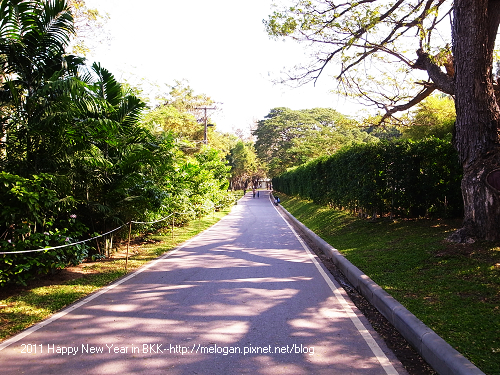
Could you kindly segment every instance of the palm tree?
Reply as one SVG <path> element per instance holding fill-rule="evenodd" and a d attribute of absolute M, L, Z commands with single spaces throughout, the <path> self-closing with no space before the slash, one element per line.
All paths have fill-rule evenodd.
<path fill-rule="evenodd" d="M 76 75 L 78 68 L 83 64 L 83 59 L 72 55 L 66 55 L 65 51 L 73 31 L 73 18 L 65 0 L 34 1 L 18 0 L 0 0 L 0 134 L 2 138 L 3 157 L 4 167 L 14 168 L 18 174 L 27 175 L 42 170 L 51 164 L 51 150 L 47 150 L 49 145 L 45 142 L 48 133 L 57 133 L 61 124 L 54 120 L 53 105 L 59 101 L 65 91 L 54 88 L 59 81 Z"/>

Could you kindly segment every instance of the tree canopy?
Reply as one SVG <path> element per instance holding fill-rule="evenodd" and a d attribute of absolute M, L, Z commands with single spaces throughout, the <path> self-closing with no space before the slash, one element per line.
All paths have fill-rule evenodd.
<path fill-rule="evenodd" d="M 152 221 L 176 212 L 193 211 L 193 216 L 183 215 L 176 222 L 186 221 L 215 207 L 232 205 L 233 199 L 227 192 L 229 168 L 223 152 L 204 146 L 189 153 L 180 148 L 176 138 L 182 127 L 163 126 L 161 131 L 153 131 L 139 121 L 147 105 L 127 87 L 116 80 L 112 73 L 97 63 L 87 68 L 83 58 L 66 53 L 74 31 L 73 16 L 65 0 L 0 0 L 0 197 L 0 247 L 4 250 L 21 251 L 72 243 L 105 232 L 131 220 Z M 29 277 L 71 264 L 77 264 L 87 257 L 104 255 L 99 241 L 76 245 L 49 252 L 5 255 L 0 260 L 0 284 L 16 281 L 22 283 Z M 185 122 L 196 122 L 184 109 L 171 106 L 169 114 Z"/>
<path fill-rule="evenodd" d="M 431 95 L 416 105 L 415 109 L 409 119 L 409 125 L 402 128 L 402 138 L 417 140 L 432 136 L 437 138 L 451 140 L 456 117 L 455 110 L 455 105 L 453 100 L 450 96 L 436 95 Z"/>
<path fill-rule="evenodd" d="M 253 133 L 257 138 L 255 146 L 259 158 L 269 165 L 269 172 L 271 176 L 275 176 L 290 167 L 302 164 L 313 158 L 325 155 L 330 155 L 344 145 L 359 142 L 365 142 L 376 139 L 358 127 L 355 121 L 329 108 L 318 108 L 303 110 L 293 110 L 282 107 L 272 109 L 265 119 L 259 121 Z"/>
<path fill-rule="evenodd" d="M 233 189 L 245 189 L 256 186 L 261 179 L 266 177 L 267 173 L 266 165 L 259 159 L 256 153 L 252 142 L 244 142 L 239 140 L 231 150 L 228 156 L 229 162 L 231 166 L 231 185 Z"/>
<path fill-rule="evenodd" d="M 87 6 L 85 0 L 68 0 L 68 6 L 70 7 L 74 20 L 75 35 L 73 36 L 70 48 L 73 54 L 85 55 L 93 49 L 96 43 L 102 43 L 109 39 L 109 35 L 103 27 L 109 18 L 108 14 L 102 14 L 96 9 L 92 9 Z"/>
<path fill-rule="evenodd" d="M 492 240 L 500 239 L 498 224 L 500 220 L 500 185 L 497 178 L 500 173 L 500 141 L 499 137 L 500 117 L 498 82 L 494 80 L 493 67 L 494 50 L 500 21 L 500 3 L 495 0 L 457 0 L 453 1 L 431 0 L 401 0 L 386 2 L 372 0 L 336 2 L 325 0 L 295 0 L 290 6 L 276 10 L 266 22 L 268 33 L 275 37 L 288 37 L 307 44 L 312 54 L 311 62 L 295 72 L 290 78 L 300 81 L 316 80 L 326 69 L 333 69 L 343 92 L 361 98 L 384 111 L 382 120 L 399 111 L 409 109 L 437 90 L 452 96 L 455 100 L 456 114 L 453 142 L 463 169 L 462 193 L 464 198 L 464 226 L 449 238 L 454 241 L 472 241 L 476 238 Z"/>
<path fill-rule="evenodd" d="M 453 74 L 453 62 L 450 45 L 451 41 L 449 18 L 452 10 L 449 2 L 434 0 L 401 0 L 390 2 L 383 2 L 372 0 L 336 3 L 325 0 L 299 0 L 290 2 L 294 4 L 277 10 L 266 21 L 267 32 L 274 37 L 288 37 L 308 45 L 311 55 L 310 63 L 301 66 L 291 74 L 290 79 L 303 83 L 317 80 L 324 71 L 334 74 L 339 83 L 339 91 L 359 99 L 384 111 L 386 117 L 399 111 L 408 109 L 437 90 L 450 94 L 455 93 L 451 81 Z M 427 70 L 428 76 L 418 74 L 417 70 Z"/>
<path fill-rule="evenodd" d="M 176 81 L 174 85 L 169 86 L 170 90 L 168 94 L 159 99 L 161 103 L 144 115 L 143 124 L 154 131 L 169 131 L 175 134 L 177 138 L 187 141 L 204 141 L 204 127 L 205 115 L 207 115 L 207 122 L 209 122 L 209 113 L 205 113 L 204 108 L 212 107 L 214 102 L 207 94 L 196 94 L 193 88 L 191 88 L 187 81 Z M 214 129 L 209 128 L 207 137 L 212 134 Z"/>

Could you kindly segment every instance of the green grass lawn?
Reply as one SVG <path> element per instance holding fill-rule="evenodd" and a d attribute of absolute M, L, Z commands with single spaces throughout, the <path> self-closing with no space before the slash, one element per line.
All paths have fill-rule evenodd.
<path fill-rule="evenodd" d="M 500 374 L 500 244 L 485 243 L 465 244 L 451 244 L 444 241 L 449 234 L 461 224 L 458 220 L 391 220 L 382 218 L 374 221 L 355 217 L 348 213 L 316 205 L 310 202 L 279 194 L 283 206 L 299 220 L 333 246 L 439 335 L 487 374 Z"/>

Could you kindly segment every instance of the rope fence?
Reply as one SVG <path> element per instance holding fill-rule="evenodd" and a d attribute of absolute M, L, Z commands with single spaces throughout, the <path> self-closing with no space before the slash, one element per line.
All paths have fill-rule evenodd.
<path fill-rule="evenodd" d="M 47 247 L 38 249 L 18 251 L 0 252 L 0 255 L 19 254 L 23 253 L 44 252 L 61 249 L 68 247 L 78 245 L 101 238 L 113 233 L 127 226 L 129 227 L 128 236 L 126 256 L 125 269 L 127 269 L 128 262 L 128 258 L 131 235 L 132 224 L 148 225 L 155 224 L 160 222 L 165 221 L 172 217 L 172 240 L 174 236 L 175 215 L 184 215 L 195 214 L 196 216 L 196 211 L 191 209 L 187 212 L 174 212 L 165 217 L 161 219 L 149 222 L 131 221 L 116 228 L 112 230 L 94 237 L 84 240 L 80 241 L 52 247 Z M 215 209 L 215 205 L 209 208 Z"/>
<path fill-rule="evenodd" d="M 125 226 L 127 224 L 123 224 L 123 225 L 110 231 L 95 237 L 94 237 L 84 240 L 72 243 L 57 246 L 53 247 L 49 247 L 31 250 L 16 251 L 4 252 L 0 252 L 0 255 L 23 253 L 37 252 L 54 250 L 63 248 L 80 244 L 96 239 L 100 238 L 117 231 Z"/>

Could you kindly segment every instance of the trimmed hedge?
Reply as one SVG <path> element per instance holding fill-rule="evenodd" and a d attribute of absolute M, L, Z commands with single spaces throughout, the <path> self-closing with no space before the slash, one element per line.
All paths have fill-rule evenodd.
<path fill-rule="evenodd" d="M 450 142 L 434 138 L 430 138 L 418 141 L 403 140 L 354 145 L 340 150 L 332 156 L 319 158 L 290 170 L 272 179 L 274 190 L 290 195 L 297 195 L 303 198 L 310 199 L 319 204 L 354 210 L 365 215 L 381 215 L 388 214 L 414 217 L 427 215 L 440 216 L 458 216 L 462 214 L 463 204 L 460 186 L 462 171 L 457 154 Z"/>

